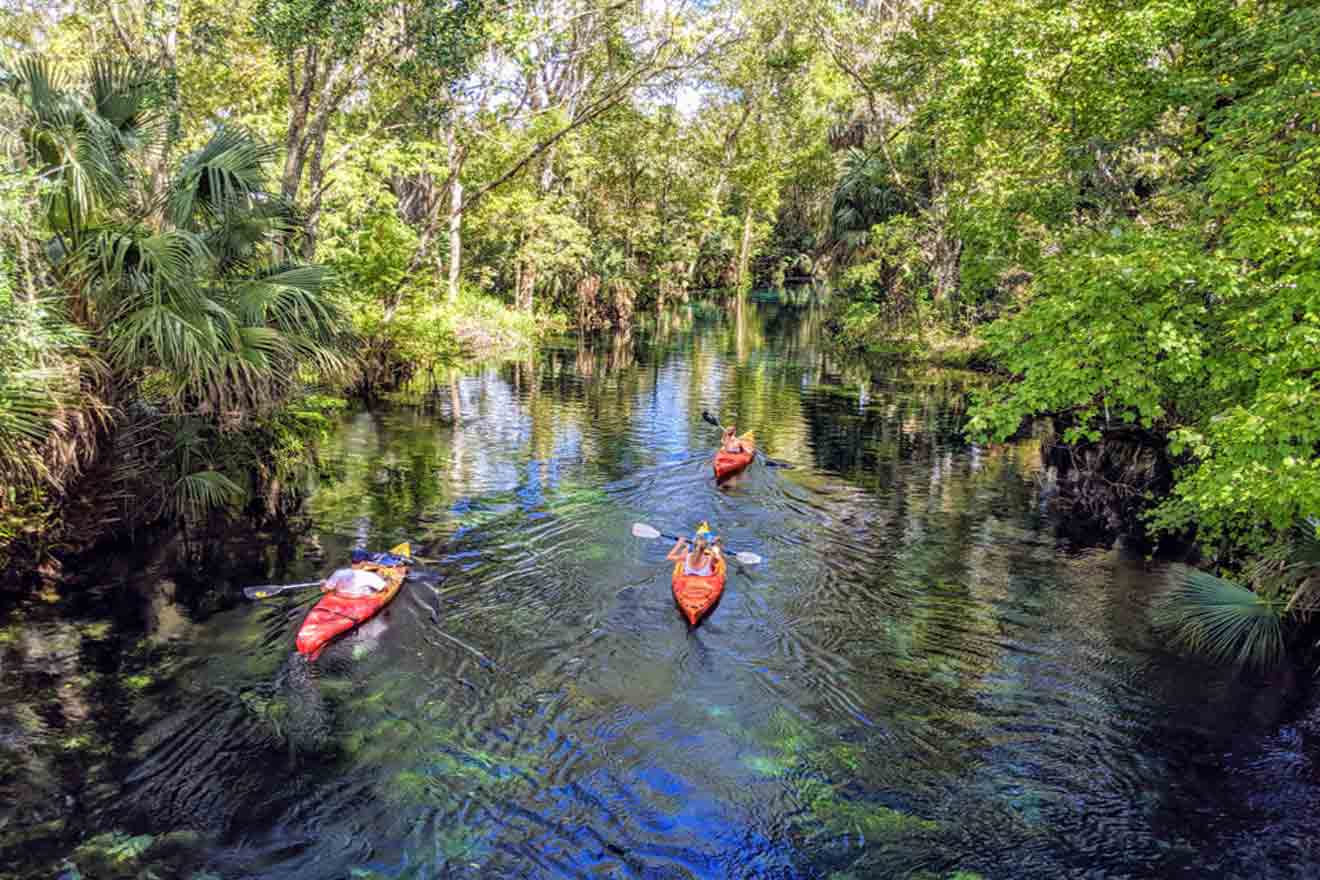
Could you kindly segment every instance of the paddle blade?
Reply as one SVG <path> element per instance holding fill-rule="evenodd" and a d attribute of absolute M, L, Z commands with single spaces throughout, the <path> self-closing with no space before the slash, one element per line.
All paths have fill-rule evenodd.
<path fill-rule="evenodd" d="M 410 543 L 404 542 L 390 549 L 388 552 L 393 555 L 400 556 L 411 556 L 411 548 Z"/>
<path fill-rule="evenodd" d="M 322 585 L 322 580 L 284 585 L 266 585 L 244 588 L 243 593 L 247 599 L 256 600 L 267 598 L 293 590 Z"/>
<path fill-rule="evenodd" d="M 655 539 L 661 536 L 660 532 L 649 525 L 642 523 L 634 523 L 632 530 L 632 534 L 636 537 L 646 539 Z"/>
<path fill-rule="evenodd" d="M 707 410 L 702 410 L 702 416 L 703 420 L 718 428 L 721 426 L 717 419 Z"/>
<path fill-rule="evenodd" d="M 744 564 L 751 565 L 762 563 L 762 557 L 757 554 L 745 551 L 741 551 L 734 554 L 735 558 L 740 562 Z"/>

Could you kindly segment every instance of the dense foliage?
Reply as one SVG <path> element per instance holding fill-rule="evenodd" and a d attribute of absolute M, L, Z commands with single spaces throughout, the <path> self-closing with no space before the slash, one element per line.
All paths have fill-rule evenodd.
<path fill-rule="evenodd" d="M 1320 126 L 1320 91 L 1316 90 L 1320 13 L 1313 4 L 1290 2 L 967 3 L 949 0 L 929 14 L 897 15 L 877 27 L 880 39 L 854 56 L 862 97 L 854 148 L 835 193 L 832 230 L 848 300 L 842 329 L 864 345 L 948 321 L 975 331 L 1009 378 L 985 395 L 971 415 L 970 433 L 994 441 L 1014 435 L 1032 416 L 1052 416 L 1059 443 L 1078 452 L 1106 505 L 1143 490 L 1127 461 L 1172 473 L 1169 495 L 1122 502 L 1129 529 L 1194 536 L 1216 562 L 1242 574 L 1263 599 L 1235 604 L 1249 614 L 1289 605 L 1253 573 L 1247 560 L 1289 554 L 1320 512 L 1320 277 L 1316 260 L 1316 149 Z M 1215 587 L 1191 578 L 1176 589 L 1184 610 L 1214 606 Z M 1273 651 L 1248 637 L 1256 659 Z"/>
<path fill-rule="evenodd" d="M 758 0 L 621 5 L 582 0 L 404 2 L 271 0 L 80 3 L 20 6 L 4 25 L 4 321 L 30 327 L 0 382 L 0 452 L 8 482 L 57 497 L 78 473 L 134 450 L 139 471 L 172 460 L 155 511 L 178 511 L 270 493 L 247 480 L 239 433 L 295 423 L 308 389 L 368 395 L 432 378 L 462 356 L 525 345 L 544 326 L 629 327 L 641 312 L 706 289 L 828 278 L 836 288 L 834 326 L 845 345 L 912 353 L 936 347 L 993 360 L 1009 376 L 974 409 L 970 432 L 993 441 L 1015 434 L 1030 417 L 1053 416 L 1059 442 L 1106 453 L 1126 443 L 1172 474 L 1168 496 L 1141 500 L 1130 528 L 1194 535 L 1226 566 L 1288 546 L 1294 524 L 1320 512 L 1320 316 L 1315 243 L 1320 9 L 1288 0 L 1118 0 L 1103 3 L 943 0 L 937 4 L 805 2 L 788 8 Z M 152 442 L 123 442 L 143 418 L 158 429 Z M 5 511 L 23 506 L 11 486 Z"/>

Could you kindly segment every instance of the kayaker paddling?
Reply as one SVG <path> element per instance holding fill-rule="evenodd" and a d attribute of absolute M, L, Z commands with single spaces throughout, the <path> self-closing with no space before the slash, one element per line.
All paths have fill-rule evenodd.
<path fill-rule="evenodd" d="M 322 585 L 322 592 L 333 592 L 347 598 L 358 598 L 373 595 L 389 589 L 389 583 L 379 575 L 367 568 L 340 568 L 329 576 Z M 390 553 L 373 553 L 360 549 L 354 549 L 351 554 L 351 562 L 356 566 L 367 564 L 388 568 L 405 564 L 405 559 Z"/>
<path fill-rule="evenodd" d="M 682 561 L 684 575 L 708 577 L 713 574 L 716 562 L 721 558 L 719 549 L 712 538 L 708 524 L 704 522 L 697 529 L 694 539 L 694 545 L 691 551 L 687 551 L 688 539 L 680 536 L 666 558 L 670 561 Z"/>
<path fill-rule="evenodd" d="M 724 429 L 723 434 L 721 448 L 722 451 L 729 454 L 748 454 L 754 450 L 740 438 L 736 435 L 736 426 L 729 426 Z"/>
<path fill-rule="evenodd" d="M 723 480 L 740 472 L 750 464 L 755 455 L 754 441 L 751 433 L 741 437 L 737 435 L 735 425 L 722 428 L 721 443 L 713 461 L 714 474 L 717 481 Z"/>

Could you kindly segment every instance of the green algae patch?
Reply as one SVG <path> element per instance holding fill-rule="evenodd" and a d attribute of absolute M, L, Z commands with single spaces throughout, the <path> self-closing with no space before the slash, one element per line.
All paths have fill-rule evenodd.
<path fill-rule="evenodd" d="M 196 867 L 204 841 L 199 833 L 185 830 L 173 831 L 159 835 L 145 834 L 133 835 L 117 830 L 95 835 L 80 844 L 64 862 L 61 877 L 70 880 L 165 880 L 169 878 L 188 878 L 192 880 L 207 880 L 215 875 L 188 869 Z"/>
<path fill-rule="evenodd" d="M 65 750 L 72 751 L 88 749 L 92 744 L 91 738 L 85 734 L 76 734 L 61 741 L 60 746 Z"/>
<path fill-rule="evenodd" d="M 868 840 L 894 841 L 935 834 L 941 830 L 941 823 L 908 814 L 885 805 L 843 797 L 837 791 L 834 786 L 819 780 L 803 780 L 799 793 L 813 818 L 827 835 L 860 834 Z"/>
<path fill-rule="evenodd" d="M 791 769 L 791 764 L 774 758 L 761 755 L 753 755 L 742 758 L 742 764 L 757 773 L 766 776 L 776 777 L 784 774 Z"/>
<path fill-rule="evenodd" d="M 441 830 L 436 834 L 435 847 L 438 853 L 450 862 L 469 861 L 482 858 L 489 854 L 489 848 L 480 830 L 465 824 L 458 824 Z"/>
<path fill-rule="evenodd" d="M 609 547 L 599 544 L 588 544 L 581 552 L 581 557 L 589 561 L 600 561 L 612 558 L 615 552 Z"/>
<path fill-rule="evenodd" d="M 145 674 L 137 674 L 128 676 L 122 680 L 125 687 L 131 690 L 138 691 L 143 691 L 153 683 L 153 678 Z"/>
<path fill-rule="evenodd" d="M 89 876 L 98 878 L 104 875 L 119 876 L 124 868 L 131 867 L 151 848 L 156 838 L 152 835 L 129 835 L 117 830 L 96 835 L 79 846 L 73 854 L 73 864 L 82 865 Z"/>
<path fill-rule="evenodd" d="M 894 841 L 918 836 L 934 834 L 940 830 L 940 823 L 918 817 L 881 805 L 836 798 L 831 794 L 816 799 L 811 806 L 812 814 L 821 821 L 828 834 L 859 833 L 869 840 Z"/>
<path fill-rule="evenodd" d="M 435 783 L 429 776 L 414 770 L 403 770 L 394 774 L 384 792 L 385 796 L 391 801 L 397 804 L 420 804 L 430 802 L 434 793 Z"/>
<path fill-rule="evenodd" d="M 112 625 L 110 621 L 97 621 L 82 624 L 77 627 L 81 634 L 87 639 L 94 641 L 101 641 L 106 639 L 110 636 L 112 629 Z"/>

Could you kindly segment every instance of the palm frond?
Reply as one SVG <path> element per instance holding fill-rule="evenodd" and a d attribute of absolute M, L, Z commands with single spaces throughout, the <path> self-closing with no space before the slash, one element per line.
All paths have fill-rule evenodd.
<path fill-rule="evenodd" d="M 96 116 L 110 124 L 126 141 L 137 143 L 150 117 L 147 108 L 151 81 L 140 66 L 125 61 L 101 58 L 92 61 L 88 79 L 90 95 Z"/>
<path fill-rule="evenodd" d="M 1152 617 L 1156 626 L 1169 632 L 1176 643 L 1189 651 L 1214 661 L 1264 669 L 1277 664 L 1284 656 L 1283 618 L 1284 610 L 1282 602 L 1259 595 L 1236 583 L 1192 568 L 1178 566 L 1170 572 L 1170 590 L 1155 607 Z"/>
<path fill-rule="evenodd" d="M 877 157 L 856 149 L 850 149 L 840 164 L 838 183 L 835 188 L 829 220 L 829 233 L 831 240 L 842 246 L 845 253 L 853 253 L 868 241 L 871 228 L 906 209 L 905 199 L 892 183 L 888 166 Z"/>
<path fill-rule="evenodd" d="M 184 159 L 168 199 L 168 213 L 172 223 L 179 228 L 196 228 L 200 219 L 215 220 L 228 212 L 249 206 L 262 198 L 267 181 L 266 167 L 276 154 L 274 148 L 239 130 L 222 128 L 199 150 Z"/>
<path fill-rule="evenodd" d="M 1296 524 L 1293 534 L 1293 540 L 1290 555 L 1290 563 L 1320 568 L 1320 518 L 1309 517 Z"/>
<path fill-rule="evenodd" d="M 16 65 L 16 78 L 13 86 L 26 92 L 24 96 L 33 112 L 40 118 L 45 110 L 59 103 L 63 97 L 66 86 L 66 81 L 60 70 L 50 59 L 40 55 L 29 55 L 20 59 Z"/>
<path fill-rule="evenodd" d="M 176 514 L 188 517 L 196 517 L 210 511 L 224 508 L 241 502 L 247 496 L 244 490 L 223 473 L 215 470 L 203 470 L 185 476 L 176 481 L 171 490 L 167 503 L 170 510 Z"/>
<path fill-rule="evenodd" d="M 162 368 L 182 376 L 196 375 L 216 360 L 215 329 L 211 324 L 193 315 L 183 314 L 166 303 L 145 306 L 124 317 L 112 326 L 109 349 L 111 361 L 124 371 L 154 367 Z"/>
<path fill-rule="evenodd" d="M 95 301 L 103 321 L 112 321 L 138 308 L 167 301 L 197 309 L 200 296 L 195 283 L 210 259 L 201 237 L 179 229 L 156 234 L 141 228 L 112 227 L 93 231 L 86 236 L 75 257 L 78 262 L 78 275 Z"/>
<path fill-rule="evenodd" d="M 271 325 L 286 331 L 300 333 L 319 338 L 329 338 L 338 323 L 339 315 L 324 295 L 333 277 L 327 267 L 304 265 L 265 266 L 254 276 L 234 286 L 231 293 L 240 319 L 251 325 Z"/>

